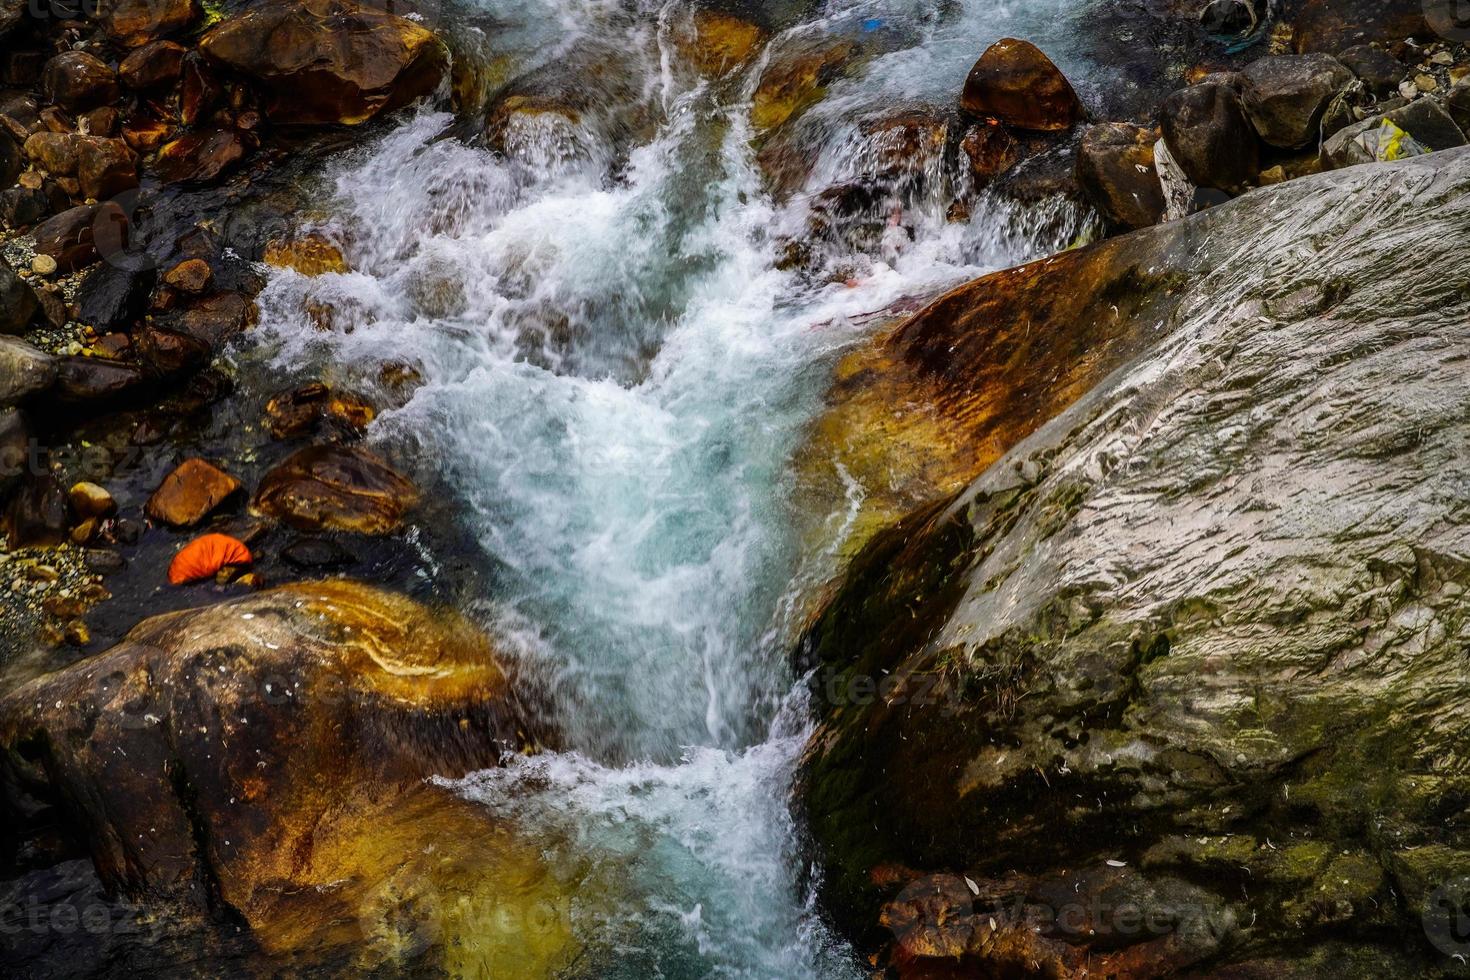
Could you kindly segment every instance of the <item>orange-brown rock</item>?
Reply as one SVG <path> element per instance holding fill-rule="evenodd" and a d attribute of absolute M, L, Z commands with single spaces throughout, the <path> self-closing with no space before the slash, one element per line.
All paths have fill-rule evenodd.
<path fill-rule="evenodd" d="M 79 137 L 71 133 L 53 133 L 46 130 L 31 135 L 25 140 L 24 149 L 26 156 L 36 165 L 53 176 L 70 176 L 76 174 L 78 165 L 77 142 Z"/>
<path fill-rule="evenodd" d="M 266 424 L 274 438 L 283 439 L 307 433 L 323 420 L 331 420 L 354 432 L 361 432 L 374 418 L 375 410 L 366 400 L 354 394 L 334 389 L 320 382 L 315 382 L 278 394 L 270 399 L 265 408 Z"/>
<path fill-rule="evenodd" d="M 340 249 L 319 233 L 313 232 L 291 241 L 273 241 L 268 244 L 262 257 L 263 263 L 278 268 L 288 268 L 306 276 L 315 276 L 327 273 L 345 273 L 349 269 Z"/>
<path fill-rule="evenodd" d="M 302 448 L 264 476 L 252 504 L 252 510 L 302 530 L 333 529 L 380 535 L 395 530 L 419 498 L 417 487 L 374 454 L 357 446 L 321 445 Z"/>
<path fill-rule="evenodd" d="M 965 82 L 960 101 L 961 108 L 971 115 L 982 118 L 992 116 L 1017 129 L 1044 131 L 1068 130 L 1085 116 L 1082 105 L 1068 80 L 1046 55 L 1028 41 L 1005 37 L 988 48 L 972 68 Z"/>
<path fill-rule="evenodd" d="M 47 99 L 70 112 L 83 111 L 115 101 L 119 95 L 116 75 L 112 68 L 95 56 L 86 52 L 73 50 L 56 55 L 45 66 L 42 83 Z"/>
<path fill-rule="evenodd" d="M 137 157 L 123 139 L 95 136 L 79 136 L 76 140 L 77 164 L 77 176 L 83 197 L 98 200 L 106 199 L 138 185 L 137 168 Z"/>
<path fill-rule="evenodd" d="M 183 293 L 194 295 L 203 293 L 208 287 L 212 279 L 212 271 L 205 259 L 191 258 L 178 263 L 167 271 L 163 277 L 166 285 Z"/>
<path fill-rule="evenodd" d="M 192 458 L 185 461 L 172 471 L 148 500 L 144 511 L 152 521 L 178 527 L 187 527 L 197 524 L 241 489 L 242 484 L 238 479 L 202 459 Z"/>
<path fill-rule="evenodd" d="M 124 85 L 136 91 L 144 91 L 175 82 L 179 79 L 186 50 L 183 46 L 172 41 L 161 40 L 148 43 L 132 51 L 119 65 L 119 77 Z"/>
<path fill-rule="evenodd" d="M 677 31 L 675 36 L 681 52 L 701 73 L 714 76 L 722 75 L 750 61 L 766 38 L 766 31 L 759 25 L 727 12 L 707 9 L 697 9 L 692 14 L 688 25 Z"/>
<path fill-rule="evenodd" d="M 190 25 L 202 10 L 197 0 L 100 0 L 98 13 L 107 33 L 125 48 L 137 47 L 155 39 L 177 33 Z"/>
<path fill-rule="evenodd" d="M 433 33 L 410 20 L 351 0 L 269 0 L 248 8 L 213 28 L 200 42 L 200 49 L 218 64 L 253 80 L 264 90 L 266 115 L 281 124 L 356 124 L 434 92 L 447 68 L 447 49 Z"/>
<path fill-rule="evenodd" d="M 1022 147 L 1006 128 L 992 117 L 971 128 L 961 140 L 961 148 L 970 162 L 970 169 L 976 188 L 983 187 L 996 177 L 1016 164 L 1022 158 Z"/>
<path fill-rule="evenodd" d="M 860 46 L 850 37 L 836 36 L 814 39 L 774 54 L 761 76 L 752 98 L 750 117 L 753 128 L 758 132 L 778 127 L 820 99 L 826 88 L 860 52 Z"/>
<path fill-rule="evenodd" d="M 1125 123 L 1106 123 L 1089 128 L 1079 146 L 1076 165 L 1077 182 L 1089 201 L 1113 224 L 1132 230 L 1157 223 L 1164 214 L 1165 204 L 1154 158 L 1154 146 L 1158 138 L 1158 131 Z"/>
<path fill-rule="evenodd" d="M 409 964 L 458 975 L 476 963 L 493 976 L 553 975 L 574 951 L 567 920 L 549 915 L 540 930 L 519 930 L 498 950 L 484 917 L 555 907 L 567 899 L 537 855 L 485 809 L 426 781 L 499 765 L 503 756 L 535 748 L 541 732 L 511 693 L 491 642 L 459 615 L 354 582 L 298 583 L 221 604 L 146 619 L 108 652 L 14 690 L 0 709 L 0 761 L 8 775 L 49 792 L 83 836 L 102 881 L 130 898 L 232 917 L 268 952 L 306 957 L 346 949 L 361 970 L 401 973 Z"/>
<path fill-rule="evenodd" d="M 167 143 L 160 149 L 152 167 L 160 178 L 168 183 L 187 182 L 206 184 L 215 182 L 233 170 L 250 152 L 253 138 L 233 129 L 202 129 L 186 133 Z"/>

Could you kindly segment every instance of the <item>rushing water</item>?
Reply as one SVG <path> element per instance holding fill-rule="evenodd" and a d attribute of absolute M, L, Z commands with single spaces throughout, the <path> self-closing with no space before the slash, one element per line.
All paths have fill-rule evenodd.
<path fill-rule="evenodd" d="M 904 190 L 903 219 L 914 239 L 887 237 L 868 253 L 838 256 L 851 277 L 830 283 L 777 269 L 780 233 L 801 227 L 810 194 L 777 203 L 766 192 L 752 150 L 747 105 L 762 62 L 716 85 L 681 68 L 671 38 L 687 8 L 548 1 L 496 8 L 493 29 L 468 14 L 456 29 L 556 60 L 590 37 L 636 54 L 615 66 L 650 109 L 648 130 L 619 147 L 591 125 L 516 125 L 499 154 L 451 127 L 450 115 L 424 110 L 333 170 L 319 228 L 344 245 L 353 272 L 310 279 L 278 272 L 261 298 L 264 326 L 282 365 L 322 364 L 369 388 L 384 363 L 412 364 L 422 381 L 405 405 L 382 416 L 372 435 L 386 449 L 410 447 L 473 528 L 498 587 L 475 606 L 525 676 L 544 688 L 567 749 L 461 780 L 456 788 L 524 828 L 554 862 L 577 866 L 584 886 L 618 890 L 620 914 L 588 913 L 573 924 L 586 953 L 567 972 L 575 975 L 800 977 L 849 975 L 858 967 L 809 910 L 786 799 L 807 722 L 787 658 L 794 595 L 835 568 L 797 553 L 793 494 L 790 466 L 835 354 L 864 333 L 858 315 L 1066 244 L 1027 233 L 1026 216 L 982 198 L 967 223 L 946 222 L 955 167 L 940 159 L 913 162 L 936 175 Z M 1076 78 L 1096 77 L 1074 57 L 1054 0 L 996 4 L 976 0 L 936 15 L 931 4 L 836 5 L 792 33 L 860 23 L 903 32 L 903 44 L 836 85 L 806 121 L 818 144 L 808 193 L 860 173 L 876 149 L 855 122 L 875 109 L 921 98 L 952 102 L 969 64 L 990 41 L 1007 33 L 1038 39 Z M 833 537 L 848 501 L 830 500 Z"/>

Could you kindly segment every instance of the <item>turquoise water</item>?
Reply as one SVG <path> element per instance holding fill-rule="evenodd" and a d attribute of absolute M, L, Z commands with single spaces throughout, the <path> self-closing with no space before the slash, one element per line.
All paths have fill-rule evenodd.
<path fill-rule="evenodd" d="M 589 36 L 641 53 L 620 67 L 650 105 L 648 134 L 614 146 L 593 125 L 528 127 L 502 157 L 471 141 L 438 138 L 453 118 L 422 110 L 374 145 L 336 165 L 322 230 L 343 243 L 353 272 L 310 279 L 278 272 L 261 298 L 264 326 L 285 365 L 324 360 L 368 388 L 383 362 L 412 362 L 423 378 L 410 401 L 375 422 L 372 438 L 449 486 L 499 584 L 469 609 L 501 637 L 520 671 L 545 689 L 567 750 L 468 777 L 453 785 L 522 828 L 585 894 L 616 891 L 618 915 L 591 901 L 572 921 L 586 952 L 572 972 L 585 976 L 772 977 L 857 976 L 856 962 L 807 905 L 809 871 L 802 865 L 786 801 L 808 723 L 788 661 L 793 600 L 836 565 L 797 550 L 799 507 L 825 509 L 835 546 L 852 499 L 796 502 L 790 470 L 836 354 L 863 336 L 860 315 L 1065 245 L 1027 233 L 1027 215 L 982 202 L 966 225 L 944 221 L 954 189 L 941 180 L 905 205 L 915 240 L 848 257 L 853 282 L 814 284 L 774 268 L 781 232 L 801 226 L 809 194 L 778 203 L 763 190 L 745 111 L 759 65 L 717 86 L 680 69 L 670 39 L 684 8 L 526 3 L 495 11 L 506 40 L 557 58 Z M 858 172 L 875 150 L 854 121 L 872 108 L 931 95 L 953 100 L 968 66 L 991 39 L 1010 33 L 1036 38 L 1076 75 L 1053 2 L 957 6 L 944 18 L 904 4 L 830 6 L 831 22 L 883 20 L 912 41 L 831 90 L 812 118 L 821 137 L 808 192 Z M 334 308 L 330 333 L 314 326 L 310 306 Z M 915 163 L 944 173 L 942 159 Z"/>

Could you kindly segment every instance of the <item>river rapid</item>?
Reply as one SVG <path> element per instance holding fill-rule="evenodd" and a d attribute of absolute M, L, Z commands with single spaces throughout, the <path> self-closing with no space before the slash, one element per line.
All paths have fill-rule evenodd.
<path fill-rule="evenodd" d="M 674 5 L 523 0 L 512 5 L 438 9 L 438 28 L 463 44 L 513 52 L 518 73 L 571 59 L 591 41 L 619 50 L 611 84 L 634 91 L 649 124 L 610 141 L 594 126 L 518 127 L 498 153 L 448 113 L 418 109 L 320 175 L 320 206 L 303 220 L 343 245 L 352 272 L 311 278 L 277 270 L 260 299 L 265 358 L 282 373 L 321 368 L 360 388 L 380 390 L 383 364 L 410 364 L 420 377 L 411 397 L 373 424 L 373 442 L 442 492 L 478 544 L 488 594 L 455 597 L 499 639 L 517 674 L 538 690 L 565 747 L 451 784 L 517 827 L 572 895 L 566 914 L 580 950 L 562 976 L 798 978 L 860 976 L 859 963 L 817 916 L 787 798 L 809 723 L 788 653 L 804 596 L 837 571 L 837 549 L 863 487 L 851 484 L 844 499 L 810 500 L 798 493 L 791 467 L 836 355 L 874 329 L 873 311 L 1070 245 L 1086 222 L 1055 202 L 1025 209 L 980 195 L 963 222 L 946 219 L 962 169 L 953 158 L 912 161 L 925 178 L 897 191 L 905 234 L 885 234 L 875 247 L 823 257 L 848 271 L 837 282 L 779 269 L 783 236 L 802 227 L 816 191 L 862 174 L 879 150 L 859 122 L 874 111 L 916 104 L 953 105 L 969 66 L 991 41 L 1010 34 L 1036 41 L 1095 103 L 1114 81 L 1078 48 L 1075 14 L 1058 1 L 827 4 L 793 19 L 747 67 L 716 82 L 681 67 L 673 40 L 690 9 Z M 784 39 L 835 29 L 892 31 L 899 39 L 831 88 L 802 121 L 813 165 L 799 192 L 773 198 L 757 165 L 748 107 L 760 73 Z M 820 525 L 820 548 L 797 528 Z"/>

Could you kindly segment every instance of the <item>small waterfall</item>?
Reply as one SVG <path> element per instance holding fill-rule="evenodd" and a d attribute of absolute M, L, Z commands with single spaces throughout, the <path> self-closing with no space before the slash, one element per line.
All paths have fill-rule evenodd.
<path fill-rule="evenodd" d="M 990 39 L 1012 32 L 1048 40 L 1054 4 L 961 4 L 944 17 L 917 3 L 833 4 L 826 17 L 896 25 L 911 42 L 837 81 L 810 113 L 816 163 L 796 194 L 773 197 L 759 166 L 747 107 L 762 60 L 720 83 L 680 71 L 656 39 L 669 11 L 598 4 L 524 5 L 505 15 L 510 39 L 558 37 L 560 53 L 589 38 L 648 54 L 619 62 L 615 84 L 576 91 L 585 112 L 540 112 L 531 96 L 487 139 L 440 138 L 456 120 L 424 109 L 326 176 L 320 231 L 344 245 L 352 272 L 310 279 L 279 271 L 259 300 L 276 368 L 295 371 L 325 363 L 370 391 L 387 368 L 410 367 L 421 382 L 409 400 L 378 418 L 372 437 L 452 493 L 499 586 L 472 603 L 524 676 L 544 689 L 569 750 L 464 779 L 457 788 L 523 826 L 588 894 L 615 894 L 623 916 L 615 921 L 590 902 L 575 924 L 584 955 L 570 975 L 783 977 L 857 975 L 809 910 L 785 800 L 806 729 L 786 655 L 791 597 L 834 569 L 802 564 L 789 464 L 837 354 L 866 334 L 866 313 L 1068 245 L 1083 221 L 1060 203 L 1028 208 L 980 195 L 964 221 L 950 213 L 959 193 L 953 119 L 888 111 L 900 105 L 952 106 L 965 70 Z M 783 237 L 814 228 L 826 276 L 782 267 Z M 851 208 L 831 188 L 857 185 Z"/>

